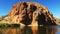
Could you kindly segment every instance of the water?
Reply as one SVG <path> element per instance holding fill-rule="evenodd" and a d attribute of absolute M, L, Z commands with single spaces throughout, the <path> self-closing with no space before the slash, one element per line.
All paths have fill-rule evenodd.
<path fill-rule="evenodd" d="M 60 26 L 19 26 L 21 27 L 14 28 L 10 27 L 6 28 L 0 28 L 0 34 L 60 34 Z"/>

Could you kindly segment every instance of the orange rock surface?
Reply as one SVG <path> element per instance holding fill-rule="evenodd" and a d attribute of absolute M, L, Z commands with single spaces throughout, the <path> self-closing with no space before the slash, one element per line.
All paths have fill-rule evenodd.
<path fill-rule="evenodd" d="M 22 2 L 18 3 L 14 5 L 9 13 L 9 15 L 11 23 L 21 23 L 27 25 L 33 24 L 32 25 L 35 23 L 37 23 L 39 25 L 55 25 L 55 21 L 54 23 L 55 20 L 53 16 L 46 7 L 38 3 L 32 2 Z"/>

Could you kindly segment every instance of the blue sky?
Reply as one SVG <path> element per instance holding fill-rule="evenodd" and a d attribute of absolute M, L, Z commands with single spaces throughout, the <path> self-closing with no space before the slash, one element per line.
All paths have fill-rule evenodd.
<path fill-rule="evenodd" d="M 50 13 L 51 11 L 53 15 L 54 16 L 58 18 L 60 18 L 60 0 L 0 0 L 0 16 L 2 16 L 8 14 L 12 7 L 12 6 L 18 2 L 26 1 L 31 2 L 37 2 L 45 6 L 49 9 Z"/>

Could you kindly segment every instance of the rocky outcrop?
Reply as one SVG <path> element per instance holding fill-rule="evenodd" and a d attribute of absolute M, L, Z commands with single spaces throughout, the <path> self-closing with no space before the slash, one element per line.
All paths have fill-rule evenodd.
<path fill-rule="evenodd" d="M 60 25 L 60 19 L 55 17 L 56 21 L 54 22 L 58 25 Z"/>
<path fill-rule="evenodd" d="M 9 19 L 8 15 L 7 15 L 0 17 L 0 24 L 5 24 L 5 23 L 9 24 L 10 22 L 10 17 Z"/>
<path fill-rule="evenodd" d="M 11 23 L 21 23 L 26 25 L 38 23 L 36 24 L 40 25 L 55 25 L 55 20 L 53 16 L 46 7 L 45 7 L 38 3 L 32 2 L 21 2 L 16 4 L 12 7 L 12 8 L 8 15 L 9 15 L 9 16 Z"/>

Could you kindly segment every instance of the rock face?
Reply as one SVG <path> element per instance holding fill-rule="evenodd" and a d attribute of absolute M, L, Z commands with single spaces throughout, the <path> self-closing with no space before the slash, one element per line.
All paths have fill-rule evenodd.
<path fill-rule="evenodd" d="M 10 23 L 10 17 L 9 19 L 8 15 L 7 15 L 0 17 L 0 24 L 3 24 L 8 23 L 6 24 Z"/>
<path fill-rule="evenodd" d="M 8 15 L 9 15 L 11 23 L 21 23 L 26 25 L 38 23 L 36 24 L 40 25 L 55 25 L 55 21 L 54 23 L 55 20 L 53 16 L 46 7 L 45 7 L 38 3 L 32 2 L 22 2 L 15 4 L 12 8 Z"/>
<path fill-rule="evenodd" d="M 55 21 L 57 25 L 60 25 L 60 19 L 55 17 L 56 21 Z"/>

